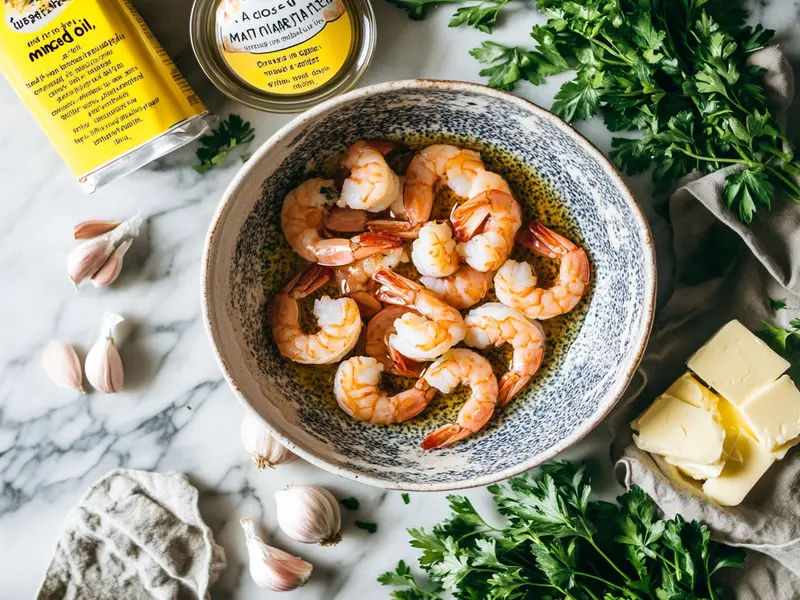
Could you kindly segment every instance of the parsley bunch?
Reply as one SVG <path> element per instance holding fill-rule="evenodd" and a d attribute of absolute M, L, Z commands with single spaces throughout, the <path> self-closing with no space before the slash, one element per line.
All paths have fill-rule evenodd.
<path fill-rule="evenodd" d="M 538 476 L 526 475 L 489 488 L 499 511 L 509 519 L 501 530 L 488 524 L 465 497 L 448 496 L 453 517 L 429 530 L 411 529 L 411 545 L 424 551 L 419 561 L 433 586 L 420 584 L 404 561 L 395 570 L 379 576 L 379 583 L 399 588 L 390 595 L 397 600 L 437 600 L 442 589 L 463 600 L 509 600 L 522 599 L 553 600 L 720 600 L 725 596 L 715 583 L 716 573 L 727 567 L 740 568 L 744 560 L 743 551 L 710 541 L 709 527 L 696 522 L 686 522 L 679 516 L 670 520 L 660 520 L 656 504 L 637 487 L 618 498 L 619 505 L 590 500 L 591 488 L 584 466 L 564 462 L 545 465 Z"/>
<path fill-rule="evenodd" d="M 758 207 L 769 208 L 776 190 L 800 203 L 800 164 L 766 106 L 761 69 L 747 63 L 748 56 L 768 43 L 774 31 L 743 26 L 745 13 L 729 0 L 536 0 L 548 21 L 532 28 L 533 48 L 512 47 L 488 41 L 469 52 L 486 67 L 480 74 L 489 78 L 489 85 L 511 91 L 519 81 L 526 80 L 537 86 L 548 76 L 573 69 L 576 77 L 562 86 L 554 98 L 553 111 L 569 122 L 600 114 L 611 131 L 640 131 L 640 138 L 614 138 L 611 159 L 628 174 L 642 173 L 653 166 L 652 179 L 662 188 L 694 170 L 705 174 L 735 164 L 741 169 L 727 176 L 723 199 L 745 224 L 751 222 Z M 490 33 L 505 2 L 489 0 L 459 9 L 450 25 L 470 24 Z M 439 4 L 440 0 L 388 0 L 407 10 L 412 18 L 423 18 L 427 7 Z"/>
<path fill-rule="evenodd" d="M 245 122 L 239 115 L 231 114 L 227 120 L 222 120 L 218 128 L 212 129 L 211 133 L 200 138 L 200 147 L 195 151 L 200 164 L 193 166 L 194 170 L 202 174 L 222 164 L 229 153 L 239 146 L 249 143 L 255 138 L 255 132 L 249 122 Z M 246 160 L 243 156 L 242 161 Z"/>

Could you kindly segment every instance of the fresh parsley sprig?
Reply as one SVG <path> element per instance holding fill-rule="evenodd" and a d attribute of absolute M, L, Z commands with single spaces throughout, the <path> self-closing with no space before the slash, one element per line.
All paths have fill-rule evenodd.
<path fill-rule="evenodd" d="M 662 0 L 537 0 L 538 9 L 547 17 L 547 24 L 532 27 L 532 48 L 506 46 L 489 40 L 469 52 L 485 67 L 481 72 L 492 86 L 511 91 L 521 80 L 540 85 L 548 76 L 572 69 L 576 77 L 562 85 L 555 98 L 552 110 L 569 122 L 601 115 L 610 131 L 639 131 L 640 137 L 614 137 L 610 157 L 621 169 L 632 175 L 651 169 L 653 179 L 662 189 L 692 171 L 707 173 L 727 167 L 736 167 L 727 176 L 723 193 L 724 202 L 744 223 L 750 223 L 759 209 L 769 209 L 777 191 L 800 203 L 800 163 L 766 105 L 761 69 L 748 63 L 749 56 L 769 43 L 774 31 L 743 25 L 745 13 L 728 0 L 688 0 L 678 3 Z M 467 24 L 490 33 L 506 3 L 490 0 L 458 9 L 450 25 Z M 412 18 L 423 18 L 428 7 L 443 3 L 432 0 L 388 0 L 399 5 L 412 5 L 417 9 Z"/>
<path fill-rule="evenodd" d="M 419 563 L 434 587 L 418 582 L 404 562 L 378 579 L 383 584 L 397 588 L 390 596 L 399 600 L 438 600 L 440 588 L 458 599 L 520 600 L 530 598 L 584 600 L 649 600 L 653 599 L 688 600 L 723 600 L 724 592 L 716 585 L 719 571 L 743 566 L 744 552 L 711 541 L 708 527 L 696 522 L 686 522 L 680 517 L 663 521 L 653 500 L 638 487 L 621 496 L 616 504 L 590 500 L 591 486 L 585 467 L 579 464 L 553 463 L 544 466 L 538 476 L 527 475 L 509 480 L 506 484 L 488 487 L 501 514 L 508 518 L 504 527 L 497 529 L 480 516 L 466 497 L 448 496 L 453 517 L 429 530 L 411 529 L 411 545 L 423 551 Z"/>
<path fill-rule="evenodd" d="M 216 167 L 221 165 L 230 152 L 235 148 L 251 142 L 255 136 L 255 132 L 249 122 L 245 122 L 240 116 L 231 113 L 227 120 L 222 120 L 218 128 L 212 129 L 211 133 L 200 138 L 201 147 L 196 150 L 196 156 L 200 162 L 192 168 L 199 173 L 203 174 Z"/>

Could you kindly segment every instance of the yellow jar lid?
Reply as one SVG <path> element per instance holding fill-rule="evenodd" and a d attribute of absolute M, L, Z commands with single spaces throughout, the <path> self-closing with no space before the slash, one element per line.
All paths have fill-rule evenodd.
<path fill-rule="evenodd" d="M 220 90 L 234 100 L 257 109 L 274 112 L 299 112 L 352 87 L 369 65 L 375 47 L 375 17 L 368 0 L 196 0 L 192 11 L 191 24 L 192 47 L 205 73 Z"/>

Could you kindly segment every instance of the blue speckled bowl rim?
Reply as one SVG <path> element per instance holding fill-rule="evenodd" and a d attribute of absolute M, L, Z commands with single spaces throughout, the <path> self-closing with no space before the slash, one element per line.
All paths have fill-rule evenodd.
<path fill-rule="evenodd" d="M 583 438 L 601 423 L 625 392 L 641 360 L 651 332 L 654 317 L 657 285 L 655 249 L 650 228 L 639 203 L 617 170 L 596 146 L 556 115 L 528 100 L 510 93 L 469 82 L 422 79 L 389 82 L 363 87 L 326 101 L 300 115 L 282 127 L 254 152 L 226 189 L 212 219 L 205 241 L 202 262 L 202 315 L 213 351 L 224 377 L 239 400 L 247 409 L 257 413 L 248 399 L 236 384 L 228 363 L 220 351 L 217 324 L 211 320 L 213 297 L 210 271 L 218 228 L 223 217 L 232 206 L 230 200 L 264 155 L 318 117 L 360 98 L 405 90 L 442 90 L 480 94 L 513 103 L 551 124 L 573 138 L 591 156 L 595 158 L 627 201 L 639 226 L 639 235 L 647 242 L 643 251 L 645 262 L 645 278 L 644 321 L 635 355 L 624 368 L 625 375 L 620 377 L 591 417 L 569 435 L 545 451 L 541 452 L 518 464 L 492 474 L 461 481 L 423 484 L 399 483 L 362 474 L 332 463 L 291 439 L 281 430 L 259 416 L 266 427 L 279 441 L 300 457 L 321 469 L 346 478 L 379 488 L 417 492 L 450 491 L 483 486 L 502 481 L 530 470 L 553 458 Z"/>

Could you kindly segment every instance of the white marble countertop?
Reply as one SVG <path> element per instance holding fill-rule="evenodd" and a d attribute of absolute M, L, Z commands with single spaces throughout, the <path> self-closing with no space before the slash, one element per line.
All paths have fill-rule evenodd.
<path fill-rule="evenodd" d="M 0 599 L 32 598 L 46 569 L 66 515 L 90 483 L 116 467 L 185 472 L 202 492 L 202 512 L 228 554 L 229 568 L 215 588 L 214 598 L 268 598 L 246 575 L 244 544 L 237 518 L 253 515 L 265 524 L 279 546 L 302 555 L 317 566 L 311 583 L 291 596 L 299 600 L 389 597 L 374 578 L 402 558 L 415 564 L 416 552 L 407 545 L 406 527 L 432 524 L 447 515 L 444 494 L 412 494 L 410 505 L 404 506 L 399 493 L 381 491 L 339 479 L 302 462 L 259 474 L 240 447 L 238 431 L 243 411 L 222 379 L 207 342 L 200 310 L 200 256 L 206 229 L 221 193 L 238 168 L 237 161 L 201 177 L 192 170 L 192 149 L 175 153 L 88 198 L 81 193 L 68 171 L 6 83 L 0 79 L 0 176 L 3 219 L 0 223 L 0 525 Z M 444 9 L 418 24 L 382 0 L 374 0 L 379 29 L 377 55 L 362 85 L 396 79 L 424 77 L 480 81 L 478 65 L 466 52 L 486 37 L 475 30 L 446 28 L 450 10 Z M 127 319 L 121 351 L 126 368 L 127 392 L 115 397 L 92 394 L 83 396 L 55 389 L 43 376 L 39 358 L 43 346 L 52 338 L 71 340 L 85 353 L 92 344 L 104 309 L 122 313 Z M 144 232 L 132 248 L 121 279 L 109 290 L 73 290 L 64 269 L 73 225 L 81 220 L 125 218 L 139 211 L 148 218 Z M 358 513 L 346 513 L 345 540 L 335 548 L 308 547 L 291 542 L 275 530 L 273 493 L 289 484 L 324 484 L 343 497 L 356 496 L 363 506 Z M 137 0 L 135 4 L 211 109 L 225 115 L 233 110 L 251 120 L 257 132 L 254 148 L 292 117 L 254 112 L 224 101 L 200 73 L 187 42 L 187 26 L 191 0 Z M 752 0 L 753 19 L 778 30 L 778 40 L 795 64 L 800 56 L 800 3 L 796 0 Z M 651 220 L 658 247 L 662 291 L 669 288 L 669 227 L 654 212 L 649 182 L 645 176 L 629 180 Z M 567 458 L 591 458 L 610 481 L 607 432 L 603 426 L 563 455 Z M 542 17 L 521 3 L 495 35 L 505 43 L 524 43 L 532 22 Z M 548 108 L 561 77 L 542 87 L 520 86 L 518 93 Z M 597 119 L 577 127 L 603 150 L 609 150 L 610 135 Z M 353 519 L 378 522 L 379 532 L 373 536 L 352 527 Z M 490 506 L 484 489 L 467 492 L 480 507 Z"/>

